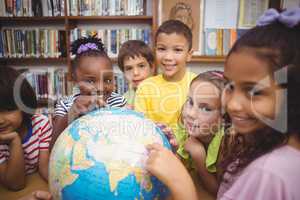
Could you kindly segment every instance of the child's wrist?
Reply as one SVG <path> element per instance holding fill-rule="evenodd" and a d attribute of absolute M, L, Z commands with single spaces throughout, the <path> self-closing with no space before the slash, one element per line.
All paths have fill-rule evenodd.
<path fill-rule="evenodd" d="M 21 138 L 18 133 L 14 133 L 16 134 L 11 141 L 12 146 L 13 145 L 17 145 L 22 144 Z"/>

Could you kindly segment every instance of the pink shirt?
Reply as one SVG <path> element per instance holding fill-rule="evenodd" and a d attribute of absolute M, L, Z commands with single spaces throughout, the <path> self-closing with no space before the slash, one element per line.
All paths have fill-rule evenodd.
<path fill-rule="evenodd" d="M 235 177 L 231 176 L 228 183 L 222 183 L 219 189 L 218 196 L 218 200 L 290 200 L 296 200 L 300 199 L 300 151 L 290 146 L 286 145 L 277 149 L 276 149 L 269 153 L 260 157 L 254 161 L 239 174 Z"/>

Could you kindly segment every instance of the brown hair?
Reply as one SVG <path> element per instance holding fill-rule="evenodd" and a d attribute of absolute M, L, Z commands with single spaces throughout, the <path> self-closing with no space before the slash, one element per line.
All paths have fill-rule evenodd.
<path fill-rule="evenodd" d="M 151 49 L 150 48 L 146 43 L 140 40 L 129 40 L 125 42 L 124 42 L 121 47 L 119 51 L 118 60 L 118 65 L 120 69 L 120 70 L 124 72 L 124 59 L 127 57 L 132 58 L 140 56 L 145 58 L 150 66 L 151 67 L 153 66 L 154 60 L 154 56 Z"/>
<path fill-rule="evenodd" d="M 186 39 L 188 43 L 188 47 L 190 51 L 192 48 L 192 33 L 190 29 L 187 25 L 182 22 L 178 20 L 167 20 L 160 25 L 155 35 L 155 43 L 157 42 L 157 38 L 159 34 L 163 33 L 168 34 L 177 33 L 175 34 L 183 35 Z"/>

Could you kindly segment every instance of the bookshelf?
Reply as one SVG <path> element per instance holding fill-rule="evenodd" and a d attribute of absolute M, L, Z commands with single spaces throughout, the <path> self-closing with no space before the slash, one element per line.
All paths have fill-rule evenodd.
<path fill-rule="evenodd" d="M 120 24 L 125 24 L 131 29 L 131 25 L 140 24 L 144 24 L 150 27 L 151 41 L 153 41 L 153 33 L 155 33 L 157 27 L 156 12 L 158 0 L 137 0 L 136 2 L 143 2 L 143 12 L 138 14 L 131 13 L 130 15 L 121 15 L 87 16 L 71 16 L 73 10 L 68 6 L 72 0 L 63 0 L 63 8 L 62 6 L 60 16 L 0 16 L 0 30 L 9 29 L 17 29 L 21 25 L 34 29 L 41 26 L 45 27 L 50 26 L 50 30 L 58 24 L 62 27 L 60 30 L 64 31 L 65 40 L 63 45 L 66 51 L 65 55 L 61 55 L 52 57 L 40 55 L 28 56 L 19 56 L 11 55 L 8 57 L 0 57 L 0 65 L 17 66 L 27 66 L 30 68 L 36 65 L 42 65 L 46 68 L 52 66 L 63 66 L 69 72 L 73 61 L 72 60 L 69 47 L 71 42 L 71 31 L 83 24 L 116 24 L 117 27 Z M 41 106 L 46 105 L 52 101 L 45 98 L 39 98 L 39 103 Z M 113 63 L 117 63 L 117 58 L 112 58 Z M 149 8 L 152 12 L 152 14 L 147 13 Z M 70 75 L 69 76 L 69 80 L 71 80 Z M 14 35 L 13 31 L 12 35 Z"/>
<path fill-rule="evenodd" d="M 205 56 L 193 55 L 191 60 L 190 63 L 224 63 L 225 61 L 226 56 Z"/>
<path fill-rule="evenodd" d="M 15 30 L 20 24 L 27 27 L 33 28 L 41 26 L 49 26 L 51 30 L 58 25 L 62 28 L 58 29 L 63 31 L 64 39 L 62 47 L 66 50 L 65 55 L 56 55 L 52 57 L 47 56 L 25 57 L 1 57 L 1 51 L 0 54 L 0 65 L 4 65 L 21 66 L 26 65 L 30 67 L 36 65 L 50 66 L 63 66 L 69 72 L 73 61 L 72 60 L 69 47 L 72 40 L 72 33 L 76 28 L 80 28 L 82 24 L 95 25 L 110 25 L 116 27 L 123 26 L 121 27 L 127 26 L 129 29 L 136 25 L 142 24 L 150 27 L 150 34 L 151 41 L 154 41 L 154 34 L 156 31 L 158 26 L 159 10 L 159 0 L 135 0 L 138 2 L 142 2 L 143 10 L 137 14 L 126 15 L 119 12 L 114 15 L 105 15 L 97 16 L 95 15 L 83 16 L 79 8 L 74 10 L 70 5 L 70 2 L 74 4 L 75 0 L 62 0 L 60 12 L 54 16 L 4 16 L 0 16 L 0 31 L 8 27 Z M 214 64 L 223 65 L 226 56 L 213 56 L 193 55 L 191 63 L 198 66 L 205 64 L 213 65 Z M 279 0 L 269 0 L 269 7 L 280 8 L 283 3 Z M 112 57 L 113 63 L 117 63 L 116 57 Z M 101 0 L 101 2 L 113 2 L 109 0 Z M 42 104 L 45 104 L 46 100 L 45 99 L 41 99 Z M 75 2 L 84 2 L 83 0 Z M 92 1 L 84 1 L 88 3 Z M 52 10 L 52 14 L 56 12 Z M 77 12 L 77 16 L 73 14 Z M 48 14 L 51 13 L 48 9 Z M 49 0 L 41 2 L 48 2 Z M 121 2 L 122 0 L 117 1 Z M 70 81 L 70 74 L 69 79 Z"/>

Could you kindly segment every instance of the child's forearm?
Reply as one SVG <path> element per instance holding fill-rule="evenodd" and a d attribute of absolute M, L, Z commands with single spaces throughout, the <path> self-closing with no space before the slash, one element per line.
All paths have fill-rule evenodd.
<path fill-rule="evenodd" d="M 59 117 L 59 116 L 54 119 L 53 126 L 52 138 L 50 144 L 50 150 L 52 149 L 56 141 L 59 136 L 68 125 L 68 114 L 64 115 L 63 117 Z"/>
<path fill-rule="evenodd" d="M 39 160 L 39 173 L 42 178 L 46 181 L 48 181 L 49 165 L 49 153 L 50 155 L 49 151 L 45 150 L 44 151 L 40 151 Z"/>
<path fill-rule="evenodd" d="M 10 154 L 9 158 L 7 162 L 5 173 L 3 179 L 4 184 L 10 189 L 15 190 L 19 190 L 24 188 L 25 186 L 25 166 L 24 155 L 21 140 L 19 137 L 17 137 L 11 141 L 10 146 Z"/>
<path fill-rule="evenodd" d="M 40 176 L 47 182 L 48 182 L 48 169 L 40 169 L 39 172 Z"/>
<path fill-rule="evenodd" d="M 190 177 L 188 173 L 186 173 L 180 181 L 180 182 L 175 183 L 175 182 L 169 184 L 168 187 L 170 189 L 172 197 L 172 200 L 186 200 L 184 199 L 192 200 L 196 200 L 198 199 L 197 195 L 196 188 L 191 177 Z"/>
<path fill-rule="evenodd" d="M 216 195 L 217 195 L 219 185 L 218 184 L 217 179 L 215 175 L 208 172 L 206 166 L 205 168 L 205 163 L 203 163 L 203 161 L 195 156 L 194 158 L 192 155 L 192 158 L 196 166 L 196 169 L 198 174 L 200 178 L 203 183 L 204 186 L 211 194 Z"/>

